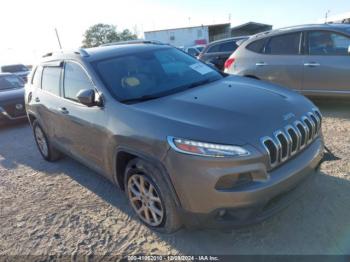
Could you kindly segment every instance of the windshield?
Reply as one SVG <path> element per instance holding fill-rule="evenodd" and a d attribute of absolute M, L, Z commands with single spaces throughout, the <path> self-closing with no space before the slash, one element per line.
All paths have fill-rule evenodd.
<path fill-rule="evenodd" d="M 23 65 L 19 65 L 21 64 L 17 65 L 13 65 L 3 66 L 1 67 L 2 71 L 2 72 L 13 73 L 19 72 L 28 71 L 28 68 Z"/>
<path fill-rule="evenodd" d="M 218 72 L 194 58 L 175 48 L 162 48 L 160 49 L 150 50 L 123 56 L 116 57 L 94 62 L 93 65 L 104 83 L 117 100 L 124 102 L 128 100 L 149 99 L 164 96 L 185 90 L 202 84 L 207 83 L 221 79 L 223 76 Z"/>
<path fill-rule="evenodd" d="M 11 75 L 8 75 L 4 76 L 0 76 L 0 90 L 14 89 L 21 88 L 24 86 L 24 82 L 19 78 L 15 76 Z"/>

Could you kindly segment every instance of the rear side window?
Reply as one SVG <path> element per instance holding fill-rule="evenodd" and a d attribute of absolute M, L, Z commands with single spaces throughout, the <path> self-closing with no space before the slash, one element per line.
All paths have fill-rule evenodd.
<path fill-rule="evenodd" d="M 43 69 L 41 66 L 38 66 L 36 70 L 35 71 L 34 75 L 32 79 L 32 86 L 36 88 L 41 88 L 42 73 Z"/>
<path fill-rule="evenodd" d="M 279 55 L 298 55 L 300 52 L 301 36 L 301 32 L 296 32 L 298 33 L 294 33 L 276 36 L 275 37 L 271 37 L 266 46 L 265 51 L 266 54 Z"/>
<path fill-rule="evenodd" d="M 60 91 L 59 93 L 60 87 L 60 82 L 61 68 L 59 67 L 44 67 L 43 71 L 42 80 L 42 89 L 55 95 L 58 95 L 59 97 Z"/>
<path fill-rule="evenodd" d="M 337 55 L 349 56 L 350 38 L 344 35 L 332 32 L 322 31 L 314 31 L 308 33 L 308 47 L 310 55 L 333 56 L 339 56 Z"/>
<path fill-rule="evenodd" d="M 263 51 L 266 40 L 267 39 L 261 39 L 256 41 L 255 41 L 247 45 L 246 49 L 250 50 L 250 51 L 258 53 L 262 53 Z"/>
<path fill-rule="evenodd" d="M 92 89 L 94 88 L 89 78 L 81 66 L 76 63 L 70 62 L 66 62 L 65 66 L 64 75 L 64 97 L 72 100 L 77 101 L 77 94 L 80 90 L 85 89 Z"/>
<path fill-rule="evenodd" d="M 217 45 L 214 45 L 208 48 L 207 53 L 212 53 L 219 52 L 219 44 L 215 44 Z"/>
<path fill-rule="evenodd" d="M 237 48 L 238 46 L 235 41 L 229 41 L 231 42 L 226 42 L 220 45 L 220 52 L 234 52 Z"/>

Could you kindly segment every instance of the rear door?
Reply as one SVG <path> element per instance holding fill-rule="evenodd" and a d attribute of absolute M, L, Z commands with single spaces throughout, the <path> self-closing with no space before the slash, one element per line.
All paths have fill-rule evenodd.
<path fill-rule="evenodd" d="M 60 95 L 60 91 L 62 68 L 62 63 L 59 61 L 44 64 L 42 68 L 40 67 L 36 70 L 42 70 L 42 76 L 39 80 L 40 74 L 37 75 L 38 79 L 34 78 L 34 80 L 38 86 L 41 80 L 41 88 L 36 88 L 32 95 L 32 104 L 35 105 L 36 111 L 38 118 L 43 126 L 47 134 L 51 139 L 54 144 L 56 142 L 55 129 L 57 128 L 56 123 L 58 122 L 60 115 L 57 109 Z"/>
<path fill-rule="evenodd" d="M 303 32 L 294 32 L 291 33 L 274 36 L 268 39 L 263 50 L 263 55 L 258 55 L 255 61 L 257 76 L 259 78 L 271 82 L 299 91 L 301 90 L 303 69 L 303 54 L 302 56 L 303 48 Z"/>
<path fill-rule="evenodd" d="M 221 42 L 213 45 L 209 47 L 205 55 L 206 57 L 206 62 L 209 62 L 214 64 L 218 69 L 223 70 L 224 68 L 224 64 L 225 62 L 229 57 L 238 47 L 235 40 L 228 40 L 230 41 Z"/>
<path fill-rule="evenodd" d="M 326 95 L 330 94 L 339 95 L 350 94 L 350 55 L 349 51 L 350 41 L 350 37 L 341 33 L 330 31 L 309 31 L 307 34 L 307 41 L 306 47 L 308 55 L 304 58 L 304 77 L 302 91 L 308 95 Z"/>

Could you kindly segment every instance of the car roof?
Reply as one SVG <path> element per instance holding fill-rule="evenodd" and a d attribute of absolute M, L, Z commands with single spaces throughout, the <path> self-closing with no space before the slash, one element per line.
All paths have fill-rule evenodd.
<path fill-rule="evenodd" d="M 277 35 L 287 33 L 297 32 L 303 30 L 330 30 L 342 32 L 346 32 L 350 34 L 350 25 L 348 24 L 332 24 L 328 23 L 330 24 L 314 24 L 300 25 L 282 28 L 277 29 L 260 33 L 251 36 L 249 40 L 253 39 L 264 38 L 264 37 Z"/>
<path fill-rule="evenodd" d="M 248 36 L 240 36 L 238 37 L 234 37 L 222 39 L 214 41 L 208 44 L 207 46 L 215 45 L 216 44 L 225 42 L 235 40 L 247 39 L 250 37 Z"/>
<path fill-rule="evenodd" d="M 165 48 L 169 48 L 169 45 L 152 43 L 124 43 L 120 44 L 107 45 L 91 48 L 85 48 L 87 49 L 82 48 L 75 50 L 61 51 L 57 52 L 49 53 L 43 56 L 42 63 L 58 60 L 70 59 L 77 60 L 84 60 L 91 61 L 104 59 L 109 58 L 115 56 L 126 55 L 130 54 L 149 50 L 153 50 Z"/>

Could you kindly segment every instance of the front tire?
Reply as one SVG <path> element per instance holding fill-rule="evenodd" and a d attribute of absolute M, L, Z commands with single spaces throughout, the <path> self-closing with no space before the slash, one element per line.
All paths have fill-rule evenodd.
<path fill-rule="evenodd" d="M 56 149 L 52 146 L 46 134 L 41 126 L 37 120 L 36 119 L 33 123 L 33 127 L 34 137 L 39 151 L 43 158 L 47 161 L 52 162 L 57 160 L 61 157 L 61 153 Z"/>
<path fill-rule="evenodd" d="M 131 206 L 138 217 L 144 224 L 152 229 L 162 233 L 171 233 L 177 231 L 182 226 L 176 209 L 176 205 L 170 193 L 167 184 L 163 181 L 162 174 L 153 165 L 141 159 L 136 158 L 130 161 L 126 168 L 124 185 L 125 183 L 125 191 Z"/>

